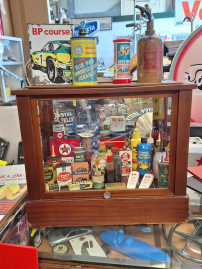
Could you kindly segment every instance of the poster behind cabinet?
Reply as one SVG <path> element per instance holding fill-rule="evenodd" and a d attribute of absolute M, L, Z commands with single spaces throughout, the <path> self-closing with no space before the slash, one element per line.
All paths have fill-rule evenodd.
<path fill-rule="evenodd" d="M 73 25 L 47 24 L 28 24 L 28 30 L 30 51 L 32 75 L 32 81 L 33 85 L 68 84 L 72 83 L 72 75 L 71 52 L 71 45 L 70 40 L 73 36 Z"/>

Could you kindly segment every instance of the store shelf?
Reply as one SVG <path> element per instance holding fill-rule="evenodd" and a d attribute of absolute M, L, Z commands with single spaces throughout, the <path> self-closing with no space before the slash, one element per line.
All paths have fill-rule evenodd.
<path fill-rule="evenodd" d="M 21 62 L 9 61 L 7 62 L 3 62 L 2 65 L 11 65 L 9 66 L 16 65 L 23 65 L 23 63 Z"/>

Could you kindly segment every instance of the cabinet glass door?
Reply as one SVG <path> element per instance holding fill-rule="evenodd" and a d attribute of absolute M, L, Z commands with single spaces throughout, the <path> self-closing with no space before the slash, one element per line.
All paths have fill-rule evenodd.
<path fill-rule="evenodd" d="M 78 193 L 88 197 L 92 192 L 107 191 L 121 191 L 127 195 L 127 192 L 150 189 L 170 189 L 173 185 L 174 179 L 170 172 L 170 165 L 175 155 L 174 150 L 170 148 L 172 144 L 171 137 L 171 123 L 172 97 L 135 97 L 133 98 L 105 99 L 47 100 L 38 101 L 39 122 L 42 148 L 44 180 L 45 192 L 66 192 L 67 198 L 71 192 Z"/>

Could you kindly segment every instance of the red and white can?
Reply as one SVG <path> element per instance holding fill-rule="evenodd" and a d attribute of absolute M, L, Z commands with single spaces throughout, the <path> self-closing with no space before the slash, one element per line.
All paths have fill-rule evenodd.
<path fill-rule="evenodd" d="M 53 133 L 53 138 L 56 139 L 63 139 L 64 137 L 64 124 L 59 122 L 54 122 L 52 123 Z"/>
<path fill-rule="evenodd" d="M 114 78 L 113 83 L 116 84 L 124 84 L 131 83 L 130 72 L 130 47 L 131 39 L 130 39 L 122 37 L 115 40 L 113 40 L 114 44 Z"/>
<path fill-rule="evenodd" d="M 121 158 L 121 170 L 122 176 L 128 176 L 132 170 L 132 150 L 130 149 L 120 149 L 119 151 L 119 155 Z"/>

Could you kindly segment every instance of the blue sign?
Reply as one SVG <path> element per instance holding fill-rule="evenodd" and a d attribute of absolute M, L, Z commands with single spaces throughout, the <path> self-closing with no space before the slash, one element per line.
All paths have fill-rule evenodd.
<path fill-rule="evenodd" d="M 82 28 L 86 28 L 88 31 L 88 35 L 91 36 L 95 34 L 96 32 L 100 30 L 100 25 L 99 21 L 93 21 L 87 22 L 83 21 L 79 24 L 81 25 L 79 25 L 74 28 L 74 37 L 78 36 L 79 34 L 79 29 Z"/>

